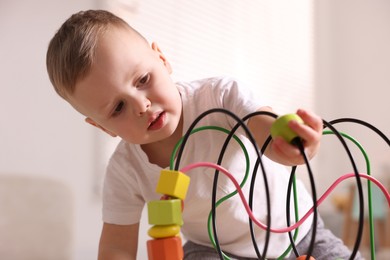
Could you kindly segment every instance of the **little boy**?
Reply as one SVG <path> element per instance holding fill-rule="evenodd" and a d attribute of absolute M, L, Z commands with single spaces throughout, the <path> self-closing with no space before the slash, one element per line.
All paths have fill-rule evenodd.
<path fill-rule="evenodd" d="M 99 247 L 99 259 L 136 259 L 140 216 L 145 203 L 161 198 L 155 191 L 161 169 L 168 167 L 173 149 L 190 125 L 202 112 L 217 107 L 229 110 L 241 117 L 258 110 L 271 111 L 271 109 L 255 100 L 232 79 L 222 77 L 175 83 L 170 76 L 172 69 L 167 59 L 155 43 L 149 44 L 141 35 L 121 19 L 107 11 L 91 10 L 74 14 L 63 24 L 51 41 L 47 53 L 47 68 L 50 79 L 57 93 L 86 117 L 85 121 L 113 136 L 118 136 L 122 139 L 109 162 L 105 179 L 103 197 L 103 227 Z M 219 259 L 209 240 L 207 232 L 207 218 L 210 211 L 213 173 L 212 169 L 197 169 L 187 173 L 191 180 L 184 206 L 182 233 L 188 241 L 184 247 L 186 259 Z M 266 150 L 264 161 L 271 193 L 272 228 L 286 227 L 285 200 L 289 175 L 284 165 L 291 166 L 305 163 L 298 149 L 281 138 L 274 138 Z M 219 242 L 222 250 L 236 259 L 252 259 L 257 257 L 250 237 L 247 214 L 243 209 L 241 201 L 235 196 L 219 206 L 217 219 Z M 193 134 L 186 145 L 181 162 L 182 166 L 197 162 L 207 161 L 216 162 L 226 135 L 211 130 Z M 307 156 L 311 159 L 318 150 L 322 132 L 322 122 L 319 117 L 304 110 L 298 110 L 297 114 L 302 118 L 305 124 L 292 121 L 288 126 L 302 138 Z M 319 219 L 313 256 L 319 259 L 349 258 L 350 251 L 324 227 Z M 227 150 L 223 164 L 240 181 L 243 177 L 245 163 L 240 146 L 232 144 Z M 257 116 L 246 122 L 260 148 L 270 133 L 273 118 L 266 116 Z M 278 258 L 290 243 L 287 234 L 271 233 L 266 258 Z M 265 224 L 267 217 L 263 179 L 259 177 L 256 186 L 253 210 L 257 218 Z M 223 114 L 212 114 L 200 121 L 199 126 L 216 126 L 231 129 L 237 122 Z M 311 218 L 300 226 L 296 241 L 297 249 L 303 254 L 307 251 L 310 240 Z M 299 216 L 303 216 L 312 205 L 312 199 L 301 183 L 298 183 L 299 195 Z M 218 185 L 218 198 L 236 190 L 228 179 L 221 176 Z M 252 168 L 257 155 L 241 130 L 236 133 L 248 148 Z M 257 243 L 261 251 L 265 241 L 265 230 L 255 227 Z M 242 191 L 248 192 L 247 184 Z M 291 260 L 296 257 L 291 253 Z"/>

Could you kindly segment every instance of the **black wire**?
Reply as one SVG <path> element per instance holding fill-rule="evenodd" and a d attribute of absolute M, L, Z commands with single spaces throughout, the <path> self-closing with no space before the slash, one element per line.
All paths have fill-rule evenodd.
<path fill-rule="evenodd" d="M 360 207 L 359 214 L 359 223 L 358 227 L 357 236 L 350 259 L 354 259 L 358 251 L 361 242 L 364 222 L 364 205 L 363 190 L 361 180 L 361 178 L 355 162 L 353 158 L 352 154 L 347 145 L 344 139 L 334 126 L 330 123 L 324 120 L 323 121 L 324 127 L 327 127 L 332 130 L 332 131 L 336 136 L 339 140 L 346 151 L 349 158 L 351 162 L 354 172 L 356 180 L 357 187 Z"/>
<path fill-rule="evenodd" d="M 266 237 L 263 250 L 263 254 L 260 253 L 257 243 L 255 235 L 253 222 L 251 218 L 249 216 L 249 226 L 252 244 L 253 244 L 256 254 L 259 259 L 263 259 L 265 258 L 265 254 L 267 250 L 269 242 L 270 236 L 271 219 L 270 214 L 267 214 L 267 222 Z M 254 166 L 253 172 L 251 180 L 250 187 L 254 186 L 256 177 L 254 178 L 252 177 L 257 175 L 257 173 L 259 165 L 260 160 L 256 160 L 256 164 Z M 253 212 L 253 193 L 249 194 L 248 203 L 249 207 Z M 266 193 L 266 196 L 269 197 L 269 193 Z"/>
<path fill-rule="evenodd" d="M 337 123 L 348 122 L 350 122 L 360 124 L 367 127 L 376 133 L 390 146 L 390 141 L 388 137 L 382 132 L 377 128 L 369 123 L 359 119 L 349 118 L 340 118 L 342 119 L 337 119 L 329 122 L 329 124 L 333 125 Z M 361 199 L 362 191 L 360 188 L 359 192 L 361 195 L 359 193 L 359 202 L 360 206 L 359 219 L 359 226 L 362 230 L 363 224 L 361 223 L 361 219 L 364 219 L 364 205 L 362 200 Z M 352 255 L 351 255 L 350 259 L 353 259 L 357 253 L 360 243 L 362 235 L 362 234 L 363 233 L 358 231 Z M 289 233 L 290 241 L 294 251 L 297 257 L 299 256 L 297 251 L 294 248 L 294 243 L 290 231 Z M 288 198 L 288 202 L 290 199 L 290 193 L 292 182 L 292 178 L 290 178 L 288 192 L 287 194 Z M 310 247 L 309 250 L 307 258 L 308 259 L 311 254 L 310 251 L 311 253 Z M 288 212 L 287 213 L 288 216 L 289 214 L 289 207 L 287 207 Z M 325 127 L 329 126 L 325 121 Z M 288 222 L 290 220 L 289 215 L 287 218 Z M 314 241 L 312 237 L 313 247 L 314 245 Z M 344 147 L 348 150 L 349 150 L 345 145 Z M 333 132 L 335 132 L 335 129 L 332 129 Z M 359 181 L 357 177 L 357 182 L 359 183 Z M 340 139 L 340 136 L 337 137 Z M 359 184 L 356 185 L 358 185 L 359 188 Z"/>
<path fill-rule="evenodd" d="M 253 210 L 253 197 L 254 187 L 258 170 L 259 165 L 261 161 L 261 160 L 257 159 L 255 163 L 251 180 L 249 193 L 248 204 L 251 210 Z M 251 218 L 249 218 L 249 224 L 250 232 L 252 243 L 258 257 L 261 258 L 257 244 L 257 243 L 254 231 L 254 227 L 253 222 Z M 267 215 L 267 229 L 266 238 L 263 251 L 268 247 L 269 239 L 270 235 L 271 221 L 271 214 Z M 264 154 L 265 149 L 271 140 L 271 139 L 272 138 L 268 137 L 263 146 L 261 150 L 261 154 Z M 266 196 L 269 197 L 269 193 L 266 193 Z M 262 253 L 265 256 L 266 251 Z M 262 172 L 265 173 L 264 169 Z"/>
<path fill-rule="evenodd" d="M 248 204 L 251 210 L 253 210 L 253 199 L 255 183 L 257 175 L 259 164 L 261 165 L 264 180 L 265 180 L 264 184 L 266 189 L 267 203 L 270 201 L 269 196 L 269 188 L 265 169 L 262 162 L 261 157 L 258 157 L 254 166 L 253 172 L 252 174 L 249 192 Z M 270 211 L 267 211 L 267 222 L 266 237 L 264 245 L 263 254 L 262 254 L 265 258 L 268 247 L 271 231 L 270 233 L 271 225 L 271 215 Z M 257 254 L 258 258 L 262 258 L 258 248 L 256 239 L 254 231 L 254 227 L 253 222 L 251 218 L 249 218 L 249 225 L 252 243 Z M 244 117 L 243 120 L 245 121 L 254 116 L 262 115 L 266 115 L 277 119 L 277 115 L 271 112 L 265 111 L 256 111 Z M 271 140 L 271 137 L 268 137 L 263 145 L 261 149 L 261 155 L 263 155 L 267 147 Z M 270 205 L 267 204 L 267 207 L 270 208 Z"/>
<path fill-rule="evenodd" d="M 298 147 L 304 159 L 307 166 L 310 177 L 311 188 L 313 195 L 313 203 L 315 210 L 317 207 L 317 196 L 315 184 L 313 174 L 311 169 L 306 155 L 305 154 L 303 145 L 300 140 L 295 140 L 296 144 Z M 255 165 L 250 187 L 249 204 L 252 211 L 253 200 L 254 186 L 256 178 L 257 170 L 260 161 L 258 157 Z M 290 225 L 290 198 L 292 183 L 293 176 L 295 172 L 296 166 L 294 166 L 292 171 L 292 175 L 287 193 L 288 194 L 287 199 L 286 205 L 287 209 L 287 225 Z M 309 248 L 308 255 L 310 256 L 312 251 L 313 251 L 317 226 L 316 225 L 318 217 L 317 211 L 314 211 L 314 225 L 312 231 L 312 239 Z M 257 244 L 255 238 L 253 226 L 253 220 L 249 219 L 250 230 L 253 244 L 258 255 L 258 251 Z M 269 112 L 263 113 L 255 112 L 243 118 L 243 120 L 251 117 L 257 115 L 268 115 L 272 117 L 277 118 L 276 114 Z M 299 255 L 292 237 L 291 232 L 289 232 L 289 236 L 292 248 L 297 258 Z M 264 154 L 265 150 L 271 141 L 271 137 L 268 137 L 261 150 L 261 154 Z M 270 229 L 270 225 L 266 226 Z M 265 171 L 263 168 L 263 174 Z M 267 197 L 270 195 L 267 193 Z"/>
<path fill-rule="evenodd" d="M 204 112 L 195 119 L 183 137 L 182 143 L 179 148 L 176 161 L 174 170 L 178 170 L 179 168 L 181 158 L 186 143 L 193 129 L 200 120 L 206 116 L 212 113 L 216 113 L 218 112 L 223 113 L 233 118 L 244 130 L 248 138 L 253 145 L 257 153 L 258 157 L 261 157 L 257 148 L 256 142 L 250 131 L 243 121 L 236 115 L 230 111 L 222 108 L 214 108 Z M 220 258 L 223 259 L 223 257 L 218 238 L 216 228 L 216 182 L 213 186 L 212 203 L 212 219 L 214 238 L 216 246 L 216 249 L 218 253 Z M 270 217 L 270 200 L 268 195 L 267 197 L 267 213 Z M 269 237 L 270 227 L 267 230 L 267 237 Z M 268 244 L 267 240 L 265 244 Z M 269 191 L 266 192 L 269 194 Z M 266 184 L 266 178 L 265 181 Z M 268 185 L 265 186 L 268 187 Z"/>
<path fill-rule="evenodd" d="M 299 148 L 300 152 L 304 159 L 305 163 L 307 167 L 310 180 L 311 188 L 312 192 L 313 206 L 314 211 L 313 212 L 313 218 L 312 235 L 307 254 L 306 259 L 307 260 L 309 260 L 314 248 L 315 241 L 317 228 L 318 214 L 317 207 L 317 195 L 315 183 L 313 174 L 310 166 L 309 161 L 306 155 L 302 141 L 300 138 L 295 138 L 292 142 Z M 288 193 L 292 192 L 289 189 Z M 290 217 L 289 215 L 288 218 Z"/>
<path fill-rule="evenodd" d="M 299 149 L 304 159 L 307 166 L 309 175 L 310 177 L 310 181 L 312 192 L 313 203 L 314 213 L 313 220 L 312 237 L 307 255 L 310 256 L 313 250 L 314 246 L 317 226 L 316 225 L 318 217 L 318 212 L 316 211 L 317 205 L 317 195 L 314 178 L 309 162 L 305 153 L 303 145 L 300 139 L 296 138 L 298 139 L 293 140 L 293 144 L 295 144 Z M 292 185 L 295 174 L 296 166 L 293 166 L 288 185 L 287 195 L 286 202 L 286 216 L 287 226 L 290 226 L 290 220 L 291 216 L 290 211 L 290 207 L 291 193 Z M 289 237 L 291 246 L 297 258 L 300 255 L 297 249 L 291 232 L 288 232 Z M 269 138 L 265 144 L 262 150 L 263 152 L 271 139 Z M 253 194 L 253 186 L 251 186 L 251 194 Z M 250 196 L 250 198 L 252 197 L 254 196 Z"/>
<path fill-rule="evenodd" d="M 377 134 L 390 146 L 390 139 L 382 132 L 376 127 L 369 123 L 359 119 L 351 118 L 339 118 L 341 119 L 336 119 L 329 122 L 329 123 L 333 125 L 339 123 L 350 122 L 358 124 L 365 126 L 376 133 Z"/>
<path fill-rule="evenodd" d="M 362 236 L 362 232 L 364 224 L 364 209 L 363 192 L 361 187 L 360 176 L 356 177 L 358 189 L 359 203 L 359 228 L 357 234 L 357 235 L 353 249 L 353 252 L 350 258 L 351 259 L 353 259 L 357 253 L 358 250 L 361 242 Z M 382 132 L 377 128 L 371 124 L 362 120 L 353 118 L 339 118 L 341 119 L 336 119 L 329 122 L 329 125 L 325 125 L 327 126 L 331 125 L 331 126 L 338 123 L 342 123 L 349 122 L 359 124 L 364 126 L 375 132 L 377 134 L 386 142 L 389 147 L 390 145 L 390 139 Z M 334 132 L 333 128 L 331 130 Z"/>
<path fill-rule="evenodd" d="M 256 143 L 252 135 L 244 122 L 244 121 L 257 113 L 253 113 L 241 119 L 233 113 L 225 109 L 217 108 L 211 109 L 203 113 L 197 118 L 193 122 L 184 136 L 183 140 L 178 152 L 175 166 L 175 170 L 179 170 L 180 161 L 184 148 L 192 130 L 201 119 L 209 114 L 217 112 L 225 113 L 233 118 L 238 122 L 229 135 L 225 142 L 224 147 L 221 151 L 219 160 L 222 160 L 227 144 L 239 126 L 243 127 L 249 139 L 254 146 L 258 156 L 252 177 L 249 200 L 250 206 L 252 208 L 254 185 L 259 162 L 262 168 L 266 188 L 267 206 L 267 229 L 263 255 L 265 256 L 269 242 L 270 230 L 270 202 L 268 186 L 266 175 Z M 346 151 L 353 167 L 356 179 L 360 207 L 359 212 L 359 222 L 356 240 L 353 249 L 350 259 L 354 259 L 358 251 L 361 242 L 364 222 L 364 205 L 362 184 L 356 164 L 346 142 L 339 132 L 334 128 L 333 124 L 344 122 L 351 122 L 360 124 L 367 127 L 375 132 L 390 146 L 390 140 L 378 129 L 372 125 L 362 120 L 351 118 L 342 118 L 328 122 L 323 119 L 324 128 L 329 127 L 339 140 Z M 314 180 L 307 157 L 305 156 L 304 149 L 302 142 L 296 142 L 304 158 L 306 164 L 308 168 L 313 196 L 314 211 L 313 222 L 314 223 L 311 240 L 308 251 L 307 259 L 309 259 L 314 247 L 316 231 L 317 215 L 317 203 Z M 218 240 L 216 228 L 216 187 L 219 172 L 216 172 L 213 186 L 212 207 L 212 216 L 214 237 L 216 245 L 216 249 L 221 259 L 223 259 L 222 252 Z M 258 250 L 253 230 L 253 224 L 251 220 L 249 222 L 251 230 L 252 241 L 254 245 L 259 258 L 262 258 Z M 269 137 L 261 149 L 261 154 L 263 154 L 270 140 Z M 288 202 L 290 199 L 291 186 L 289 182 Z M 296 255 L 298 254 L 293 241 L 291 242 Z M 290 211 L 288 209 L 287 216 L 289 222 Z M 290 241 L 292 239 L 290 231 L 289 233 Z"/>
<path fill-rule="evenodd" d="M 291 213 L 290 212 L 291 191 L 296 170 L 297 166 L 293 166 L 291 171 L 289 180 L 288 185 L 286 201 L 286 216 L 287 226 L 289 227 L 291 223 L 290 220 Z M 300 255 L 296 247 L 291 230 L 290 232 L 289 230 L 288 234 L 291 246 L 294 253 L 297 258 Z"/>
<path fill-rule="evenodd" d="M 352 254 L 350 259 L 353 259 L 356 255 L 361 241 L 363 225 L 361 221 L 363 220 L 364 214 L 363 194 L 360 176 L 359 176 L 356 164 L 350 151 L 345 141 L 339 132 L 329 123 L 323 120 L 323 124 L 331 129 L 335 134 L 345 149 L 351 162 L 352 166 L 353 166 L 356 178 L 359 195 L 359 202 L 361 206 L 359 216 L 359 227 L 356 240 Z M 314 248 L 316 231 L 316 226 L 318 218 L 316 193 L 314 179 L 309 163 L 306 156 L 304 152 L 304 148 L 301 142 L 296 143 L 305 159 L 305 162 L 308 168 L 313 196 L 314 211 L 313 222 L 312 236 L 307 255 L 308 260 Z M 350 118 L 345 118 L 332 121 L 332 123 L 345 122 L 352 122 L 361 124 L 368 127 L 374 131 L 386 141 L 386 143 L 390 145 L 390 141 L 380 130 L 368 123 L 361 120 Z M 298 253 L 296 249 L 293 241 L 291 241 L 292 246 L 295 254 L 298 256 Z M 288 201 L 290 200 L 291 184 L 289 184 L 288 197 Z M 290 220 L 290 212 L 288 207 L 287 215 L 287 219 Z M 289 233 L 290 240 L 292 240 L 291 233 Z M 287 205 L 290 205 L 289 201 Z"/>
<path fill-rule="evenodd" d="M 229 134 L 225 141 L 218 160 L 219 166 L 221 163 L 228 144 L 234 134 L 240 125 L 245 129 L 249 139 L 253 145 L 256 151 L 258 158 L 261 158 L 261 156 L 257 148 L 257 144 L 250 131 L 244 123 L 250 116 L 246 116 L 236 124 Z M 263 251 L 263 255 L 265 255 L 268 247 L 270 234 L 270 220 L 271 222 L 270 215 L 271 217 L 270 210 L 270 205 L 269 190 L 267 178 L 265 174 L 264 168 L 262 163 L 260 159 L 262 169 L 264 174 L 266 190 L 267 208 L 267 217 L 268 215 L 267 223 L 269 224 L 266 233 L 266 238 Z M 212 202 L 213 216 L 212 215 L 213 223 L 213 227 L 215 226 L 216 212 L 215 214 L 216 202 L 217 182 L 219 174 L 219 171 L 215 171 L 213 186 L 213 198 Z M 261 259 L 263 259 L 257 247 L 257 245 L 255 242 L 255 248 L 257 256 Z M 214 236 L 217 235 L 215 231 Z M 261 114 L 265 114 L 262 111 Z"/>
<path fill-rule="evenodd" d="M 212 113 L 221 112 L 222 109 L 214 108 L 216 109 L 211 109 L 204 112 L 195 119 L 192 123 L 187 131 L 183 137 L 183 139 L 178 151 L 175 165 L 174 170 L 178 171 L 180 163 L 184 148 L 192 131 L 200 120 Z M 223 257 L 218 238 L 218 236 L 216 236 L 216 232 L 215 217 L 214 219 L 215 213 L 215 209 L 216 208 L 212 209 L 213 219 L 213 224 L 214 240 L 216 245 L 216 249 L 219 255 L 220 259 L 223 259 Z"/>
<path fill-rule="evenodd" d="M 263 259 L 266 254 L 268 248 L 270 235 L 271 231 L 270 232 L 271 223 L 270 204 L 269 189 L 268 182 L 266 174 L 261 158 L 260 154 L 263 155 L 266 145 L 271 140 L 267 140 L 263 146 L 264 147 L 259 155 L 257 143 L 252 143 L 256 149 L 257 155 L 258 156 L 253 170 L 251 186 L 254 185 L 254 176 L 257 174 L 259 163 L 261 167 L 264 179 L 266 196 L 267 198 L 267 222 L 266 237 L 262 255 L 258 248 L 256 240 L 254 235 L 253 228 L 252 220 L 249 218 L 252 242 L 253 243 L 256 254 L 259 259 Z M 241 125 L 241 123 L 237 123 L 232 129 L 227 137 L 225 141 L 218 160 L 218 164 L 220 165 L 222 161 L 225 152 L 228 144 L 233 136 L 237 130 Z M 254 116 L 267 115 L 275 118 L 278 116 L 272 112 L 264 111 L 257 111 L 247 115 L 240 120 L 243 122 L 247 121 L 250 118 Z M 217 183 L 218 179 L 218 175 L 219 171 L 216 171 L 214 177 L 214 186 L 213 193 L 216 192 Z M 253 194 L 249 196 L 249 206 L 252 211 L 252 202 Z M 214 203 L 211 207 L 215 207 L 215 200 Z"/>

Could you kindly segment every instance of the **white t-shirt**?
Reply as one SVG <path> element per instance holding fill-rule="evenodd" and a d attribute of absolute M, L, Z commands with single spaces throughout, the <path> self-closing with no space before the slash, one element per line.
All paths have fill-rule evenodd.
<path fill-rule="evenodd" d="M 144 205 L 149 201 L 159 199 L 162 195 L 155 192 L 161 169 L 159 166 L 150 163 L 140 146 L 121 141 L 110 160 L 105 180 L 103 198 L 103 221 L 107 223 L 128 225 L 139 222 Z M 248 90 L 241 87 L 238 82 L 229 78 L 210 78 L 187 83 L 178 83 L 178 88 L 181 94 L 184 114 L 183 135 L 198 116 L 209 109 L 218 108 L 224 108 L 232 112 L 241 118 L 248 114 L 257 110 L 264 105 L 255 100 Z M 206 168 L 197 168 L 186 173 L 190 178 L 190 184 L 184 204 L 182 234 L 189 240 L 202 245 L 211 245 L 208 234 L 207 223 L 211 207 L 211 196 L 215 169 Z M 218 238 L 222 250 L 244 257 L 256 257 L 250 234 L 247 214 L 237 194 L 217 207 L 216 217 Z M 180 169 L 187 165 L 199 162 L 211 162 L 216 163 L 227 134 L 217 130 L 210 129 L 200 131 L 191 135 L 186 144 L 180 163 Z M 289 170 L 284 166 L 277 164 L 263 156 L 262 159 L 265 166 L 270 193 L 271 207 L 271 228 L 279 228 L 286 227 L 286 215 L 285 211 L 287 187 L 289 176 Z M 239 183 L 243 180 L 247 166 L 242 147 L 233 138 L 229 143 L 221 165 L 232 173 Z M 266 225 L 267 206 L 263 175 L 260 169 L 257 175 L 255 189 L 253 197 L 253 210 L 257 218 Z M 207 126 L 217 126 L 230 130 L 235 126 L 236 121 L 223 113 L 212 113 L 200 120 L 196 127 Z M 279 257 L 289 245 L 288 233 L 271 233 L 267 257 Z M 249 188 L 253 169 L 257 156 L 253 146 L 245 136 L 241 127 L 236 133 L 247 149 L 250 158 L 249 175 L 246 185 L 242 189 L 248 200 Z M 302 183 L 298 181 L 299 216 L 303 216 L 312 205 L 312 199 Z M 220 172 L 218 182 L 217 199 L 221 198 L 234 191 L 236 186 Z M 255 225 L 255 232 L 258 246 L 261 252 L 265 241 L 265 231 Z M 311 226 L 311 217 L 299 229 L 297 244 L 309 230 Z M 295 215 L 291 205 L 291 216 Z M 296 223 L 293 218 L 290 223 Z"/>

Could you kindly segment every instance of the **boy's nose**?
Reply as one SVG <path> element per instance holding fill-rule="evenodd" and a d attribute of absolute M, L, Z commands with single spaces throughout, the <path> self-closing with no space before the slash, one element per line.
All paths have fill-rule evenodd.
<path fill-rule="evenodd" d="M 137 116 L 142 116 L 147 112 L 151 105 L 151 104 L 150 100 L 145 97 L 137 97 L 139 98 L 135 98 L 133 102 L 134 112 Z"/>

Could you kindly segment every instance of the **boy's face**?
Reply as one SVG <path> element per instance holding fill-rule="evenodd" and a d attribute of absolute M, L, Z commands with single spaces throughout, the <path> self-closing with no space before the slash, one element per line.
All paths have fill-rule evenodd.
<path fill-rule="evenodd" d="M 80 112 L 87 117 L 86 121 L 114 136 L 119 136 L 127 142 L 138 144 L 150 143 L 162 140 L 170 136 L 176 129 L 180 121 L 182 105 L 179 92 L 170 77 L 171 67 L 155 43 L 151 47 L 135 33 L 128 29 L 120 28 L 110 28 L 98 42 L 95 59 L 89 72 L 85 77 L 77 82 L 74 94 L 70 98 L 69 102 Z"/>

